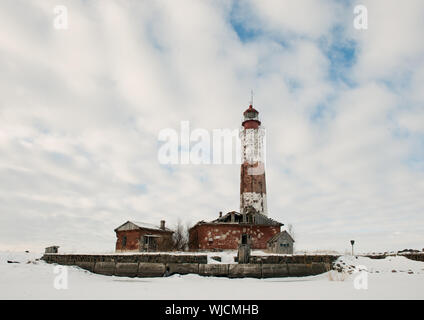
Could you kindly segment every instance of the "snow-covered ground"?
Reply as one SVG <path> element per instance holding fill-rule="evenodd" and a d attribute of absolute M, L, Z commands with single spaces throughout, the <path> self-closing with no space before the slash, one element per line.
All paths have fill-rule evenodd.
<path fill-rule="evenodd" d="M 90 273 L 76 267 L 68 267 L 68 289 L 62 290 L 55 289 L 54 284 L 55 278 L 59 275 L 54 273 L 55 266 L 47 264 L 42 261 L 34 261 L 42 254 L 2 252 L 0 256 L 0 299 L 424 299 L 424 263 L 410 260 L 402 256 L 392 257 L 377 260 L 361 257 L 356 258 L 348 256 L 341 257 L 338 262 L 346 272 L 341 276 L 333 271 L 322 275 L 302 278 L 244 279 L 211 278 L 195 275 L 188 275 L 182 276 L 176 275 L 166 278 L 127 278 L 103 276 Z M 347 273 L 353 268 L 348 266 L 365 266 L 367 270 L 368 290 L 359 290 L 354 287 L 355 278 L 360 273 Z M 228 253 L 223 259 L 230 260 L 232 254 Z M 8 260 L 21 263 L 7 263 Z"/>

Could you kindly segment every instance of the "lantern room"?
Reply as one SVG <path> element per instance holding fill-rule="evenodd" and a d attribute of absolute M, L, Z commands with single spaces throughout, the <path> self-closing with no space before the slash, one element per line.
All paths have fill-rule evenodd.
<path fill-rule="evenodd" d="M 246 128 L 246 129 L 251 128 L 257 128 L 261 123 L 258 116 L 259 113 L 256 109 L 255 110 L 251 104 L 248 109 L 243 113 L 244 118 L 242 124 L 242 126 Z"/>

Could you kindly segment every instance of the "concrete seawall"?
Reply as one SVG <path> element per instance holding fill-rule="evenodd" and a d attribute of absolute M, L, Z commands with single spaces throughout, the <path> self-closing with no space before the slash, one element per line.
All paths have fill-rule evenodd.
<path fill-rule="evenodd" d="M 98 254 L 44 254 L 42 259 L 49 263 L 56 263 L 64 265 L 74 265 L 78 262 L 109 262 L 140 263 L 190 263 L 207 264 L 207 255 L 191 255 L 155 254 L 127 254 L 123 255 L 117 254 L 104 255 Z"/>
<path fill-rule="evenodd" d="M 373 259 L 384 259 L 387 257 L 392 257 L 396 256 L 405 257 L 411 260 L 419 261 L 424 262 L 424 253 L 423 253 L 417 252 L 419 253 L 410 253 L 390 254 L 384 254 L 366 255 L 363 256 Z"/>
<path fill-rule="evenodd" d="M 278 255 L 256 256 L 251 256 L 249 262 L 252 264 L 280 264 L 284 263 L 289 264 L 302 264 L 323 263 L 327 263 L 331 264 L 339 258 L 339 255 L 312 255 Z"/>
<path fill-rule="evenodd" d="M 323 261 L 304 263 L 288 263 L 282 260 L 276 263 L 268 263 L 272 260 L 265 260 L 264 264 L 255 259 L 256 263 L 244 264 L 207 264 L 207 256 L 195 255 L 74 255 L 46 254 L 41 258 L 48 263 L 54 263 L 64 265 L 71 265 L 76 266 L 94 273 L 111 276 L 134 277 L 159 277 L 168 276 L 174 274 L 196 274 L 204 276 L 210 276 L 236 278 L 243 278 L 247 277 L 254 278 L 291 277 L 298 277 L 316 275 L 327 272 L 331 269 L 331 261 Z"/>

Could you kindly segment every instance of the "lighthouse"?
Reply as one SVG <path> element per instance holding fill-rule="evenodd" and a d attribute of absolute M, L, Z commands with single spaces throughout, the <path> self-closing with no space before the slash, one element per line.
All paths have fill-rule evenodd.
<path fill-rule="evenodd" d="M 266 184 L 265 177 L 265 147 L 264 142 L 265 134 L 265 130 L 261 125 L 261 121 L 259 121 L 259 113 L 251 104 L 243 114 L 243 118 L 242 127 L 240 131 L 241 149 L 241 154 L 242 158 L 241 169 L 240 194 L 240 212 L 247 220 L 248 214 L 257 213 L 267 216 Z"/>
<path fill-rule="evenodd" d="M 292 252 L 292 239 L 281 234 L 281 228 L 284 224 L 269 217 L 267 210 L 267 205 L 265 175 L 265 130 L 261 125 L 259 118 L 259 113 L 253 106 L 253 101 L 244 112 L 240 134 L 241 158 L 240 205 L 240 212 L 232 211 L 225 214 L 219 211 L 219 216 L 214 220 L 208 222 L 203 220 L 195 224 L 189 231 L 189 248 L 193 250 L 217 250 L 236 249 L 244 245 L 256 249 L 264 250 L 270 248 L 275 252 L 279 252 L 283 249 L 287 249 L 287 252 Z M 291 243 L 291 247 L 286 247 L 286 242 Z"/>

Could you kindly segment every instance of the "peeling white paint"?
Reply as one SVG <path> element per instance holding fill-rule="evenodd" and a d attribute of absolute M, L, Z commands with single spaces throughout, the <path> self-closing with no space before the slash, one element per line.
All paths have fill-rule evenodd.
<path fill-rule="evenodd" d="M 246 208 L 247 206 L 251 206 L 260 213 L 266 215 L 267 215 L 267 201 L 266 194 L 264 194 L 253 192 L 245 192 L 241 194 L 240 199 L 240 207 L 242 208 Z"/>
<path fill-rule="evenodd" d="M 265 131 L 262 127 L 257 129 L 245 129 L 241 130 L 240 135 L 242 150 L 242 162 L 254 163 L 259 162 L 265 163 L 265 156 L 264 158 L 265 150 L 265 142 L 264 144 Z"/>

